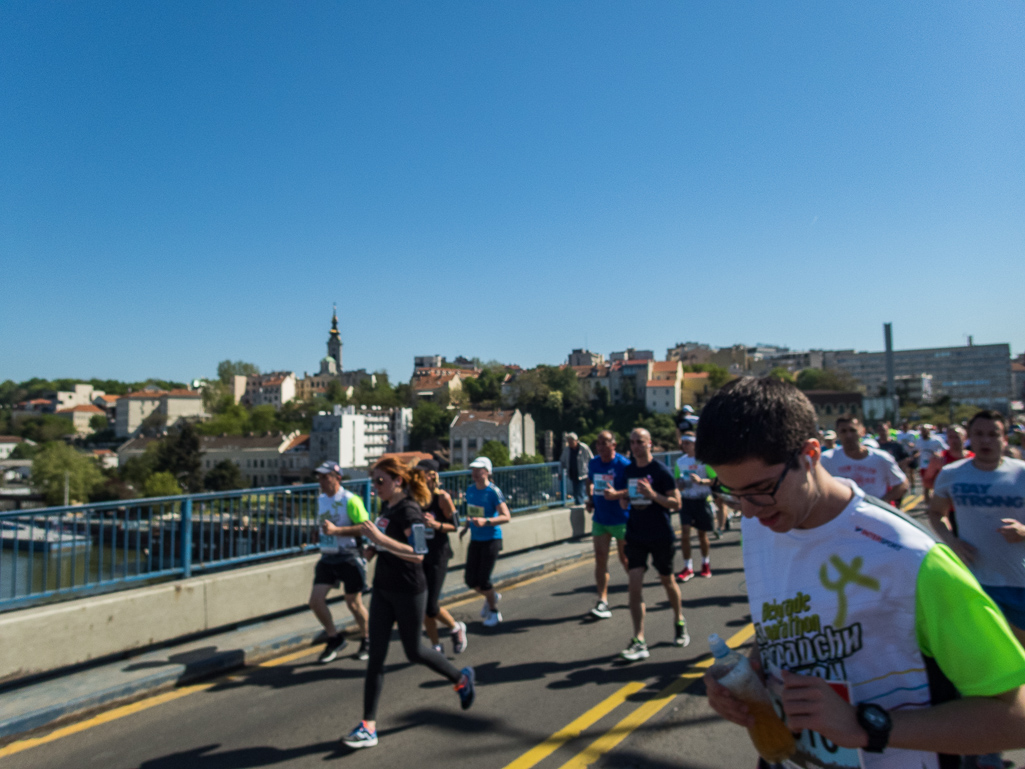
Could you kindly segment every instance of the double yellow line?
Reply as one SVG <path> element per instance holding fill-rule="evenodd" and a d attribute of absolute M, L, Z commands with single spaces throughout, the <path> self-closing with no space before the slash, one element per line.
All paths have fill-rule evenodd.
<path fill-rule="evenodd" d="M 585 769 L 618 745 L 639 727 L 657 714 L 675 698 L 701 678 L 714 661 L 711 656 L 690 667 L 678 678 L 627 715 L 614 726 L 592 742 L 571 759 L 561 765 L 560 769 Z M 587 729 L 622 705 L 629 697 L 643 689 L 645 684 L 641 682 L 630 682 L 502 769 L 530 769 L 571 741 L 579 737 Z M 728 645 L 735 648 L 743 644 L 754 635 L 754 626 L 750 624 L 727 640 Z"/>

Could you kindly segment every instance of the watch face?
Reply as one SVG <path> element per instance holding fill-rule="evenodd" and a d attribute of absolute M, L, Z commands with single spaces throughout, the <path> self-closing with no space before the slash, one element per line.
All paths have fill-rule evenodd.
<path fill-rule="evenodd" d="M 884 714 L 873 708 L 866 708 L 863 714 L 864 719 L 872 726 L 878 729 L 884 729 L 887 725 L 887 719 Z"/>

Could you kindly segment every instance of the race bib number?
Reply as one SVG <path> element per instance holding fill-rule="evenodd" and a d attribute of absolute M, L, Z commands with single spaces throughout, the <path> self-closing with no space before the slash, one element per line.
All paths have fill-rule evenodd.
<path fill-rule="evenodd" d="M 816 732 L 805 730 L 796 738 L 797 750 L 791 758 L 783 761 L 781 765 L 789 769 L 863 769 L 862 752 L 858 749 L 837 746 Z M 769 688 L 778 712 L 782 713 L 783 709 L 779 695 L 782 685 L 780 679 L 774 675 L 769 678 Z M 845 681 L 828 683 L 848 704 L 852 701 L 850 683 Z"/>
<path fill-rule="evenodd" d="M 482 506 L 470 504 L 467 504 L 467 516 L 472 518 L 477 517 L 486 517 L 485 512 L 485 508 Z"/>
<path fill-rule="evenodd" d="M 607 488 L 611 489 L 613 486 L 614 476 L 611 474 L 595 474 L 593 481 L 594 496 L 599 496 L 603 494 L 604 490 Z"/>
<path fill-rule="evenodd" d="M 389 523 L 389 519 L 385 517 L 381 517 L 377 519 L 375 524 L 379 530 L 382 534 L 386 534 L 386 530 Z"/>
<path fill-rule="evenodd" d="M 643 479 L 634 478 L 628 479 L 628 488 L 629 498 L 632 503 L 636 505 L 645 505 L 650 504 L 650 500 L 643 496 L 638 489 L 638 481 Z"/>

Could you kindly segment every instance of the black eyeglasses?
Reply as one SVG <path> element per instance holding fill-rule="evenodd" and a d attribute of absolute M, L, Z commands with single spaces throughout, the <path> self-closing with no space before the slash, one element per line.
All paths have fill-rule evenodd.
<path fill-rule="evenodd" d="M 775 504 L 775 496 L 789 471 L 795 464 L 800 451 L 793 454 L 787 461 L 781 474 L 770 492 L 738 493 L 722 485 L 718 478 L 713 481 L 712 490 L 717 494 L 730 496 L 738 501 L 746 501 L 753 505 L 760 507 L 767 507 Z"/>

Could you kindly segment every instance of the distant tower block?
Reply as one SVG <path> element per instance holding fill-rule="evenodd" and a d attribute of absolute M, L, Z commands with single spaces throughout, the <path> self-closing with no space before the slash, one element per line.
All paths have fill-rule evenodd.
<path fill-rule="evenodd" d="M 336 363 L 338 372 L 343 371 L 342 360 L 342 348 L 343 346 L 338 328 L 337 306 L 333 305 L 333 310 L 332 325 L 327 344 L 328 356 L 334 359 Z"/>

